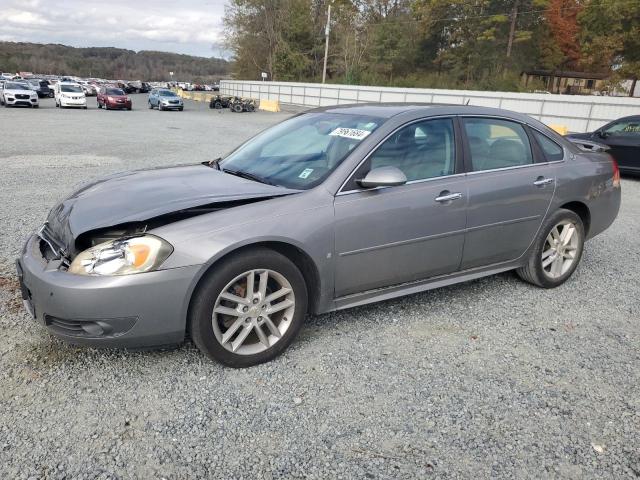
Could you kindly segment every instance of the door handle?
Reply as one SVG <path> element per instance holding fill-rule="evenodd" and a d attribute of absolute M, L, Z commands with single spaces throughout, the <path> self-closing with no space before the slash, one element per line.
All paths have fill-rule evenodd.
<path fill-rule="evenodd" d="M 449 193 L 445 191 L 446 192 L 441 192 L 440 196 L 436 197 L 434 201 L 441 203 L 448 202 L 454 200 L 461 199 L 462 197 L 462 193 Z"/>
<path fill-rule="evenodd" d="M 542 186 L 550 184 L 554 182 L 554 179 L 552 178 L 548 178 L 540 177 L 535 181 L 532 183 L 536 186 Z"/>

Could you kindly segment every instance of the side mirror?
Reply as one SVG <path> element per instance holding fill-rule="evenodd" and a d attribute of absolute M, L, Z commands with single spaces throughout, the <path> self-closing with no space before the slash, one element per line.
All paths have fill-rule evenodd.
<path fill-rule="evenodd" d="M 608 133 L 602 130 L 598 130 L 596 133 L 596 135 L 600 138 L 604 139 L 608 137 Z"/>
<path fill-rule="evenodd" d="M 371 169 L 363 179 L 357 180 L 357 183 L 362 187 L 366 188 L 385 187 L 404 185 L 407 181 L 406 175 L 402 171 L 395 167 L 391 166 L 385 166 Z"/>

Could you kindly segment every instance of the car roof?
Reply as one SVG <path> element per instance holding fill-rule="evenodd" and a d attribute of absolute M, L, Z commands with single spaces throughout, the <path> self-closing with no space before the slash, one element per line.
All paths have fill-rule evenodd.
<path fill-rule="evenodd" d="M 632 115 L 630 116 L 622 117 L 612 121 L 612 122 L 629 121 L 640 121 L 640 115 Z"/>
<path fill-rule="evenodd" d="M 527 123 L 531 122 L 532 118 L 512 111 L 495 108 L 455 104 L 433 103 L 361 103 L 357 104 L 349 104 L 334 106 L 319 107 L 306 112 L 323 112 L 374 116 L 384 118 L 390 118 L 402 114 L 412 114 L 417 117 L 443 115 L 482 115 L 501 116 Z"/>

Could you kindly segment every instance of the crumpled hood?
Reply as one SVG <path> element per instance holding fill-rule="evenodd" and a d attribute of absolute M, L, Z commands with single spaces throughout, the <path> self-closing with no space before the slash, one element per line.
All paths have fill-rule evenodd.
<path fill-rule="evenodd" d="M 181 210 L 222 202 L 278 196 L 297 192 L 285 188 L 263 184 L 233 176 L 201 164 L 183 166 L 159 168 L 119 173 L 96 180 L 83 186 L 58 204 L 50 212 L 47 221 L 50 228 L 70 252 L 78 236 L 92 230 L 132 222 L 143 221 Z"/>

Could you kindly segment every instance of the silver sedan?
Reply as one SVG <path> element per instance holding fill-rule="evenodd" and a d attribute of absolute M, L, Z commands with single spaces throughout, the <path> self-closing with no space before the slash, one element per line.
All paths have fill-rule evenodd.
<path fill-rule="evenodd" d="M 617 216 L 621 198 L 619 170 L 607 153 L 585 153 L 534 119 L 503 110 L 466 106 L 373 104 L 322 108 L 297 115 L 261 133 L 222 159 L 193 165 L 119 173 L 85 185 L 54 207 L 40 230 L 29 238 L 17 263 L 25 306 L 52 334 L 74 343 L 98 346 L 131 347 L 176 344 L 189 336 L 204 353 L 228 366 L 243 367 L 268 361 L 287 349 L 302 327 L 305 316 L 357 306 L 514 269 L 524 281 L 548 289 L 566 282 L 578 266 L 586 241 L 608 228 Z"/>

